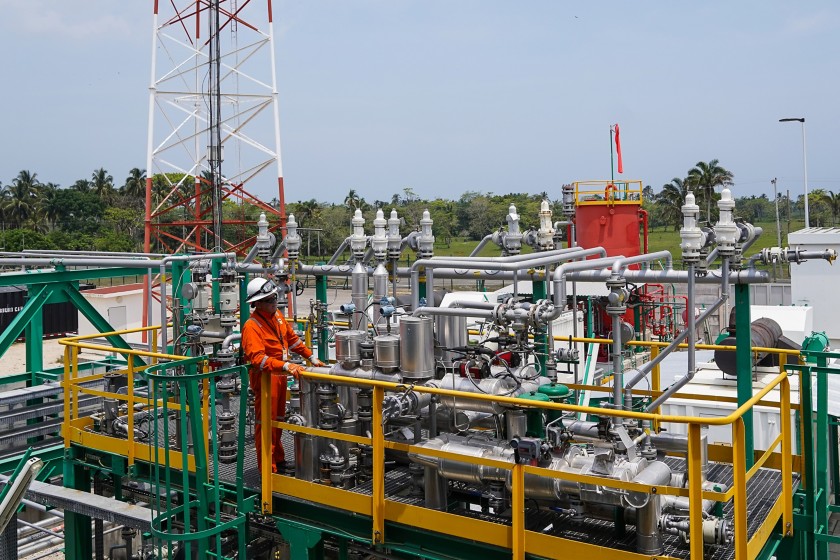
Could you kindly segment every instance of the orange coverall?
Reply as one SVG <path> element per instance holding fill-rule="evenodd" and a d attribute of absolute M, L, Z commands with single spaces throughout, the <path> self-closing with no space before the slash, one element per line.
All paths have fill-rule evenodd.
<path fill-rule="evenodd" d="M 291 351 L 307 359 L 312 356 L 312 351 L 301 341 L 280 311 L 276 312 L 274 318 L 256 310 L 253 315 L 243 324 L 241 341 L 245 356 L 249 363 L 249 381 L 255 395 L 256 422 L 255 427 L 255 442 L 258 470 L 261 464 L 261 426 L 260 422 L 261 398 L 261 376 L 263 371 L 269 371 L 271 382 L 271 419 L 276 419 L 284 415 L 286 405 L 287 373 L 283 368 Z M 277 472 L 277 466 L 282 465 L 285 459 L 281 440 L 282 430 L 275 428 L 272 432 L 272 449 L 271 453 L 273 465 L 272 472 Z"/>

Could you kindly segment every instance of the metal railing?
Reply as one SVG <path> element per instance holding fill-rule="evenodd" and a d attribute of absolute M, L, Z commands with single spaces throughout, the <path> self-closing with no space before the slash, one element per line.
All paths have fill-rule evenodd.
<path fill-rule="evenodd" d="M 219 445 L 215 380 L 224 376 L 234 376 L 240 380 L 239 410 L 247 410 L 248 377 L 245 365 L 207 371 L 208 356 L 190 357 L 93 344 L 85 340 L 104 335 L 96 334 L 60 340 L 65 347 L 64 404 L 63 436 L 65 449 L 76 445 L 126 457 L 129 469 L 141 460 L 150 465 L 150 479 L 156 490 L 152 494 L 152 537 L 157 543 L 158 557 L 174 557 L 174 542 L 190 557 L 224 559 L 222 531 L 236 531 L 238 558 L 245 558 L 247 541 L 246 514 L 253 506 L 246 505 L 243 480 L 243 453 L 235 453 L 236 472 L 235 489 L 225 488 L 219 475 Z M 78 403 L 82 394 L 93 395 L 125 403 L 126 438 L 93 430 L 93 418 L 79 416 Z M 121 354 L 128 361 L 124 369 L 116 369 L 107 373 L 79 376 L 79 352 L 89 350 Z M 126 393 L 95 390 L 81 384 L 120 373 L 126 376 Z M 137 440 L 137 414 L 143 414 L 148 427 L 145 443 Z M 109 332 L 103 336 L 120 335 L 146 330 L 154 333 L 152 349 L 156 348 L 158 326 L 148 328 Z M 245 420 L 241 417 L 238 428 L 237 442 L 240 447 L 245 438 Z M 236 516 L 224 512 L 224 504 L 236 506 Z M 138 382 L 146 389 L 145 396 L 137 395 Z M 134 358 L 146 358 L 151 362 L 146 365 L 138 364 Z"/>
<path fill-rule="evenodd" d="M 594 181 L 579 181 L 574 183 L 576 205 L 581 206 L 597 204 L 601 205 L 605 203 L 612 204 L 630 204 L 641 205 L 643 185 L 641 180 Z"/>
<path fill-rule="evenodd" d="M 739 560 L 756 558 L 780 518 L 786 535 L 792 534 L 793 473 L 790 384 L 783 360 L 780 373 L 728 416 L 715 418 L 669 415 L 540 402 L 395 383 L 304 372 L 301 376 L 314 383 L 340 383 L 371 388 L 373 395 L 372 437 L 357 436 L 271 420 L 270 391 L 262 395 L 262 424 L 299 433 L 372 446 L 374 462 L 371 496 L 271 473 L 270 443 L 262 445 L 262 512 L 271 514 L 274 494 L 282 494 L 371 516 L 370 543 L 387 545 L 386 522 L 398 522 L 453 536 L 475 535 L 484 543 L 510 549 L 515 559 L 523 559 L 526 553 L 552 557 L 560 545 L 585 553 L 589 545 L 527 530 L 525 526 L 524 480 L 526 474 L 613 488 L 623 491 L 680 496 L 690 498 L 690 559 L 703 559 L 702 499 L 733 503 L 735 557 Z M 648 485 L 556 471 L 535 466 L 475 457 L 386 440 L 383 428 L 382 404 L 386 391 L 410 391 L 468 400 L 491 401 L 510 406 L 589 414 L 644 421 L 680 423 L 688 426 L 687 465 L 689 488 Z M 207 398 L 200 402 L 170 402 L 151 387 L 148 397 L 134 395 L 135 376 L 172 381 L 172 377 L 159 373 L 165 368 L 198 364 L 202 359 L 92 344 L 84 340 L 98 335 L 61 340 L 65 347 L 64 405 L 65 419 L 63 431 L 66 448 L 73 444 L 125 456 L 131 465 L 138 459 L 164 471 L 161 476 L 171 476 L 170 470 L 197 472 L 195 458 L 173 450 L 161 463 L 163 449 L 134 441 L 134 437 L 124 439 L 91 432 L 92 419 L 78 417 L 78 396 L 88 394 L 123 400 L 127 405 L 128 434 L 134 434 L 134 405 L 201 412 L 200 429 L 206 449 L 213 414 Z M 510 527 L 440 512 L 388 499 L 385 492 L 385 449 L 410 452 L 462 462 L 504 469 L 511 472 L 513 515 Z M 701 428 L 714 425 L 731 427 L 733 484 L 726 492 L 705 491 L 701 485 Z M 105 375 L 79 377 L 78 355 L 82 348 L 117 353 L 129 358 L 125 371 L 129 381 L 126 395 L 85 388 L 79 384 Z M 751 469 L 746 469 L 744 415 L 758 405 L 778 408 L 782 431 Z M 748 532 L 746 483 L 772 460 L 781 474 L 781 493 L 750 539 Z M 159 367 L 136 365 L 133 357 L 172 361 Z M 612 558 L 640 558 L 637 554 L 616 550 Z M 775 352 L 783 355 L 797 352 L 754 347 L 753 352 Z M 195 372 L 190 379 L 206 383 L 211 374 Z M 764 399 L 773 391 L 779 391 L 778 403 Z M 650 346 L 653 353 L 666 343 L 635 343 Z M 583 342 L 602 342 L 608 339 L 577 339 Z M 591 391 L 605 390 L 601 386 L 584 386 Z M 270 388 L 267 372 L 261 386 Z M 653 397 L 660 393 L 656 386 L 649 392 Z M 262 436 L 270 438 L 272 430 L 265 429 Z M 160 538 L 173 536 L 161 531 Z M 651 378 L 659 379 L 655 368 Z M 106 334 L 126 334 L 137 330 Z M 702 394 L 689 397 L 703 399 Z"/>
<path fill-rule="evenodd" d="M 538 408 L 563 412 L 593 414 L 618 418 L 688 424 L 688 489 L 665 486 L 655 486 L 556 471 L 539 467 L 464 455 L 385 440 L 382 422 L 382 403 L 386 391 L 406 391 L 408 385 L 307 372 L 300 374 L 309 381 L 319 383 L 340 383 L 371 388 L 373 393 L 372 437 L 362 437 L 274 421 L 273 427 L 330 439 L 371 446 L 373 450 L 374 468 L 371 497 L 274 474 L 269 482 L 264 471 L 262 484 L 264 513 L 271 513 L 272 493 L 289 495 L 368 515 L 372 518 L 371 543 L 386 544 L 385 521 L 396 521 L 455 536 L 473 534 L 486 543 L 510 548 L 514 559 L 523 559 L 526 553 L 549 556 L 556 553 L 559 539 L 567 546 L 582 544 L 525 530 L 524 482 L 526 474 L 566 480 L 627 491 L 688 497 L 690 501 L 690 526 L 691 560 L 700 560 L 704 557 L 702 500 L 734 501 L 734 546 L 737 560 L 755 559 L 780 517 L 788 534 L 792 529 L 793 460 L 791 454 L 791 422 L 790 383 L 786 372 L 782 372 L 749 400 L 727 416 L 715 418 L 666 415 L 552 403 L 536 403 L 517 399 L 418 386 L 409 387 L 412 391 L 469 400 L 489 401 L 522 408 Z M 409 452 L 511 471 L 513 515 L 511 528 L 471 519 L 455 521 L 452 515 L 389 500 L 385 496 L 384 454 L 386 449 Z M 711 492 L 702 489 L 701 460 L 701 427 L 731 425 L 733 446 L 732 463 L 734 478 L 732 487 L 726 492 Z M 747 498 L 746 489 L 748 482 L 768 460 L 777 448 L 781 464 L 781 494 L 752 539 L 748 539 Z M 782 429 L 774 444 L 765 452 L 751 469 L 746 468 L 743 415 L 759 404 L 778 407 Z M 486 523 L 491 530 L 464 532 L 465 526 Z M 763 401 L 764 397 L 777 388 L 781 396 L 778 403 Z M 635 554 L 616 551 L 612 558 L 639 558 Z M 264 394 L 262 415 L 270 417 L 269 400 Z M 268 465 L 271 460 L 267 447 L 263 445 L 262 465 Z"/>

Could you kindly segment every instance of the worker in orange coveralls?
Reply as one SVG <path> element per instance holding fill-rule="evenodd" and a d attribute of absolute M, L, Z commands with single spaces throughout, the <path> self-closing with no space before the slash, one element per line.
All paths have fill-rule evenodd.
<path fill-rule="evenodd" d="M 257 278 L 250 281 L 247 287 L 247 301 L 255 310 L 242 327 L 241 341 L 245 356 L 250 365 L 249 372 L 250 387 L 254 390 L 256 415 L 255 434 L 255 442 L 258 466 L 261 473 L 261 376 L 264 371 L 269 371 L 271 378 L 271 416 L 273 420 L 285 415 L 287 383 L 287 375 L 290 374 L 297 379 L 299 372 L 305 370 L 303 366 L 288 361 L 292 352 L 309 360 L 314 367 L 324 365 L 299 338 L 278 308 L 278 295 L 277 286 L 266 278 Z M 273 429 L 271 441 L 272 472 L 278 472 L 278 467 L 283 465 L 285 458 L 281 440 L 282 429 Z"/>

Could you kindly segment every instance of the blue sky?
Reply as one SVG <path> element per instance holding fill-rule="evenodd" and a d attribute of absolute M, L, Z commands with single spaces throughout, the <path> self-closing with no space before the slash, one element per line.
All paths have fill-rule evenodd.
<path fill-rule="evenodd" d="M 778 124 L 779 117 L 806 117 L 809 186 L 840 192 L 840 172 L 834 165 L 840 105 L 837 100 L 840 53 L 840 3 L 829 1 L 595 2 L 480 0 L 274 0 L 284 168 L 288 200 L 315 199 L 340 203 L 351 187 L 368 200 L 388 199 L 408 186 L 423 197 L 458 198 L 464 191 L 549 193 L 559 199 L 559 186 L 573 180 L 610 178 L 609 124 L 620 123 L 626 178 L 642 180 L 656 189 L 700 160 L 716 158 L 736 176 L 735 196 L 769 193 L 773 176 L 794 196 L 802 192 L 802 143 L 799 123 Z M 0 183 L 8 183 L 22 168 L 37 172 L 39 179 L 67 186 L 104 166 L 120 185 L 129 169 L 145 163 L 151 40 L 151 0 L 0 0 L 0 44 L 4 82 L 0 90 L 3 131 Z"/>

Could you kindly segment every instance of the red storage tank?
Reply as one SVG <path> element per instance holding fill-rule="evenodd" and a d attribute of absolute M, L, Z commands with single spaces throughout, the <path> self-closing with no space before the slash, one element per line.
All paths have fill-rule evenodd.
<path fill-rule="evenodd" d="M 575 182 L 576 208 L 575 220 L 577 244 L 583 248 L 604 247 L 608 256 L 623 255 L 629 257 L 641 254 L 640 232 L 642 221 L 640 212 L 642 203 L 642 181 L 629 181 L 612 183 L 605 181 Z"/>

